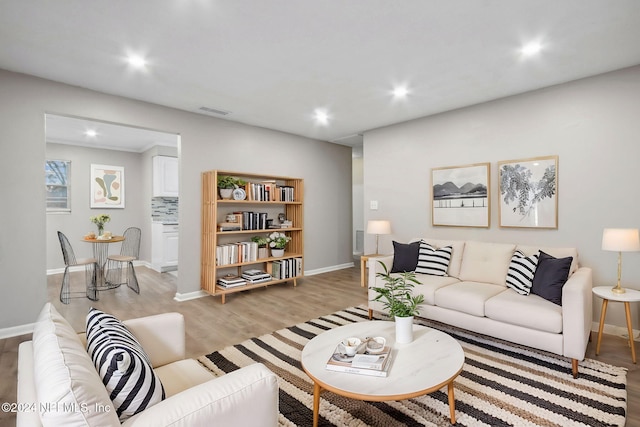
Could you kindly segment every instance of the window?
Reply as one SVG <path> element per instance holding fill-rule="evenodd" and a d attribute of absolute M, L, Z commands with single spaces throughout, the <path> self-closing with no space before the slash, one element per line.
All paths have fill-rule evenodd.
<path fill-rule="evenodd" d="M 70 197 L 70 170 L 71 162 L 60 160 L 47 160 L 45 166 L 45 182 L 47 194 L 46 199 L 47 212 L 71 212 Z"/>

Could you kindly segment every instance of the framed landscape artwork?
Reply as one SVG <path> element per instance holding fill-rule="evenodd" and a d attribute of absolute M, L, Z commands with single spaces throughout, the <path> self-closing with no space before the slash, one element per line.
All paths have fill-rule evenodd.
<path fill-rule="evenodd" d="M 432 225 L 439 226 L 482 227 L 488 228 L 490 224 L 490 163 L 478 163 L 469 165 L 437 168 L 432 169 Z"/>
<path fill-rule="evenodd" d="M 499 177 L 500 202 L 499 217 L 500 227 L 516 227 L 554 229 L 558 229 L 558 156 L 547 156 L 520 160 L 502 161 L 498 163 Z"/>
<path fill-rule="evenodd" d="M 91 164 L 91 208 L 125 208 L 124 175 L 124 167 L 103 165 L 95 164 Z"/>

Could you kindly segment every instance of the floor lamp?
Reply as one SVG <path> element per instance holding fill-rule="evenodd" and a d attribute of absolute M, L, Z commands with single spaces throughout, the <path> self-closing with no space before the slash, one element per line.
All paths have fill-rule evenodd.
<path fill-rule="evenodd" d="M 377 255 L 379 254 L 378 249 L 378 245 L 379 235 L 384 234 L 391 234 L 390 222 L 386 220 L 369 220 L 367 226 L 367 234 L 376 234 L 376 250 L 375 254 Z"/>
<path fill-rule="evenodd" d="M 618 229 L 608 228 L 603 230 L 602 246 L 602 250 L 611 251 L 618 251 L 617 285 L 611 289 L 614 294 L 620 294 L 625 293 L 625 289 L 621 287 L 620 281 L 621 277 L 622 261 L 622 252 L 636 252 L 640 251 L 640 244 L 639 229 Z"/>

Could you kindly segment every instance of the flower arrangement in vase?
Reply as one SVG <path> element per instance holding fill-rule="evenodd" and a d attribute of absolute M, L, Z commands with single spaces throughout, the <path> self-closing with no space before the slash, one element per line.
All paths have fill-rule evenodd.
<path fill-rule="evenodd" d="M 90 221 L 96 225 L 98 229 L 98 236 L 99 236 L 103 235 L 104 229 L 104 224 L 108 222 L 110 222 L 110 216 L 107 214 L 99 214 L 101 215 L 92 216 L 90 217 Z"/>
<path fill-rule="evenodd" d="M 284 255 L 284 250 L 287 244 L 291 239 L 291 238 L 280 232 L 272 232 L 268 237 L 268 242 L 272 252 L 272 256 L 277 257 Z"/>

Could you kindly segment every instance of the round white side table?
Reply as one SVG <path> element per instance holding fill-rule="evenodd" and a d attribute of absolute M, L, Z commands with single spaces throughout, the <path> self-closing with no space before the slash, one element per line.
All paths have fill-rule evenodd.
<path fill-rule="evenodd" d="M 596 349 L 596 355 L 599 354 L 602 335 L 608 302 L 610 301 L 619 302 L 623 302 L 625 307 L 626 319 L 629 337 L 629 345 L 631 349 L 632 360 L 635 365 L 636 361 L 636 358 L 630 309 L 630 302 L 640 302 L 640 291 L 632 289 L 625 288 L 626 292 L 622 294 L 616 294 L 611 291 L 612 287 L 610 286 L 599 286 L 592 289 L 593 294 L 603 299 Z"/>

